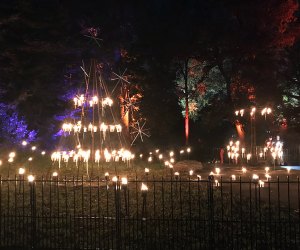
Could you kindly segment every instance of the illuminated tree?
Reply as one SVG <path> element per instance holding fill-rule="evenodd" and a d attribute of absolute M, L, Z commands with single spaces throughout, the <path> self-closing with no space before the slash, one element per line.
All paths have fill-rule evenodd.
<path fill-rule="evenodd" d="M 179 99 L 179 104 L 183 109 L 182 113 L 185 118 L 185 132 L 186 142 L 188 145 L 189 131 L 189 119 L 197 120 L 202 109 L 206 107 L 211 105 L 212 100 L 216 98 L 217 95 L 220 99 L 226 95 L 226 83 L 222 75 L 217 66 L 211 66 L 207 61 L 202 62 L 199 60 L 191 58 L 187 60 L 180 64 L 180 67 L 177 73 L 176 83 L 177 87 L 177 92 Z"/>
<path fill-rule="evenodd" d="M 23 140 L 27 140 L 28 142 L 32 141 L 37 138 L 36 137 L 37 132 L 33 130 L 29 130 L 26 122 L 24 118 L 25 117 L 20 117 L 17 110 L 15 105 L 9 105 L 2 103 L 0 103 L 0 118 L 1 116 L 0 125 L 0 139 L 1 143 L 11 143 L 11 144 L 15 143 L 19 143 Z"/>

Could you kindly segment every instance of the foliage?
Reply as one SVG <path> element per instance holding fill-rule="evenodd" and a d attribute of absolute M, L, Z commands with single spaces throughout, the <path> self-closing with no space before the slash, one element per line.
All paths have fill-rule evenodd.
<path fill-rule="evenodd" d="M 219 67 L 212 67 L 206 62 L 201 63 L 195 59 L 191 59 L 189 62 L 188 82 L 189 104 L 189 110 L 190 116 L 194 121 L 198 119 L 199 115 L 204 108 L 212 105 L 214 99 L 222 100 L 226 94 L 226 85 L 225 81 L 218 68 Z M 184 87 L 184 78 L 180 71 L 177 71 L 177 77 L 175 81 L 177 86 L 177 91 L 180 105 L 183 111 L 182 112 L 183 116 L 185 116 L 185 101 L 184 96 L 185 92 Z"/>
<path fill-rule="evenodd" d="M 24 118 L 25 117 L 19 117 L 19 115 L 15 105 L 7 105 L 3 103 L 0 103 L 0 115 L 1 119 L 0 124 L 0 133 L 1 143 L 5 143 L 5 144 L 9 143 L 11 144 L 15 143 L 19 143 L 23 140 L 25 140 L 29 142 L 34 140 L 36 137 L 37 132 L 33 130 L 29 130 L 26 122 Z"/>

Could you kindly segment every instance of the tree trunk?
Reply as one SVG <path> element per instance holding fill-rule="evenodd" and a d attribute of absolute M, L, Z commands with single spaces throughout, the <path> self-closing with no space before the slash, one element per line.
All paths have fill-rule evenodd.
<path fill-rule="evenodd" d="M 229 102 L 231 102 L 232 98 L 231 97 L 231 81 L 230 79 L 226 74 L 223 67 L 222 62 L 220 63 L 218 63 L 218 67 L 226 83 L 227 100 Z"/>

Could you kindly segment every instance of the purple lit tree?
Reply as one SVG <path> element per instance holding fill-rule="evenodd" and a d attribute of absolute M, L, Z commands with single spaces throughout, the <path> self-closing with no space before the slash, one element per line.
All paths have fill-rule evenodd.
<path fill-rule="evenodd" d="M 18 143 L 22 141 L 22 140 L 33 141 L 36 137 L 37 132 L 34 130 L 29 130 L 26 122 L 24 118 L 25 117 L 20 117 L 17 110 L 15 105 L 9 105 L 2 103 L 0 103 L 0 115 L 1 119 L 0 124 L 0 143 Z"/>

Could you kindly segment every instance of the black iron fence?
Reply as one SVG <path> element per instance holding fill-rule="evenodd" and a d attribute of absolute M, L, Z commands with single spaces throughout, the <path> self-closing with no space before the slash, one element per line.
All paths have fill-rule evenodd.
<path fill-rule="evenodd" d="M 300 244 L 300 187 L 299 178 L 295 179 L 286 178 L 263 182 L 242 179 L 234 180 L 213 179 L 203 180 L 196 178 L 182 179 L 178 177 L 155 180 L 146 177 L 142 180 L 128 180 L 128 184 L 120 179 L 113 181 L 108 179 L 59 178 L 45 179 L 41 178 L 29 183 L 20 176 L 13 179 L 0 179 L 0 248 L 5 249 L 164 249 L 268 249 L 274 248 L 283 249 L 297 249 Z"/>

